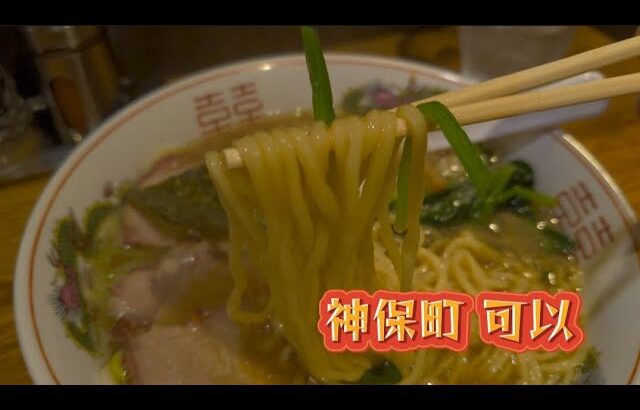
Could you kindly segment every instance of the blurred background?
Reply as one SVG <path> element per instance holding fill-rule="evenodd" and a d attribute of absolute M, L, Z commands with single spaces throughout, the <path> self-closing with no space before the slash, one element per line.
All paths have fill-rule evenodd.
<path fill-rule="evenodd" d="M 263 55 L 301 51 L 299 26 L 4 26 L 0 30 L 0 184 L 51 170 L 94 128 L 118 108 L 139 96 L 164 84 L 196 71 L 225 63 Z M 493 29 L 489 27 L 391 26 L 319 26 L 318 30 L 325 49 L 331 51 L 345 51 L 394 56 L 438 65 L 480 79 L 496 76 L 565 56 L 571 48 L 577 27 Z M 589 28 L 602 32 L 614 41 L 634 36 L 637 26 L 604 26 Z"/>

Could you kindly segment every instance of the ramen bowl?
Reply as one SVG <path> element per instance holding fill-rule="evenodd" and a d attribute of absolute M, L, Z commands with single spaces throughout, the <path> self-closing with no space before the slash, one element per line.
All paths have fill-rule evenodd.
<path fill-rule="evenodd" d="M 22 352 L 33 381 L 38 384 L 86 384 L 103 383 L 100 363 L 83 350 L 68 336 L 62 321 L 51 303 L 55 270 L 48 257 L 57 220 L 73 211 L 78 215 L 102 196 L 105 183 L 129 180 L 140 175 L 162 151 L 191 142 L 240 122 L 250 122 L 264 116 L 310 109 L 311 96 L 304 56 L 291 55 L 242 62 L 205 71 L 169 84 L 122 109 L 97 129 L 77 147 L 51 179 L 34 209 L 23 236 L 16 267 L 14 293 L 15 319 Z M 603 101 L 465 127 L 471 138 L 478 142 L 501 137 L 491 142 L 502 147 L 506 159 L 523 159 L 531 164 L 537 174 L 537 189 L 557 197 L 557 211 L 564 230 L 578 242 L 576 257 L 588 276 L 583 309 L 589 309 L 592 319 L 586 333 L 600 353 L 600 366 L 588 381 L 594 383 L 637 383 L 640 379 L 637 374 L 640 327 L 635 319 L 640 313 L 640 270 L 632 231 L 636 222 L 635 215 L 613 180 L 591 155 L 573 137 L 558 130 L 530 132 L 511 138 L 514 132 L 597 114 L 607 105 Z M 386 108 L 466 85 L 469 81 L 453 73 L 425 65 L 393 59 L 353 55 L 327 54 L 327 59 L 336 105 L 346 112 L 361 113 L 373 108 Z M 435 132 L 429 139 L 430 150 L 446 148 L 446 141 Z M 580 79 L 588 81 L 593 72 Z"/>

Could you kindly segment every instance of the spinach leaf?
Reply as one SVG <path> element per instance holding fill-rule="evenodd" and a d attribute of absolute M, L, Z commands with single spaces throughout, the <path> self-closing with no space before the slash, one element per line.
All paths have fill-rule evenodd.
<path fill-rule="evenodd" d="M 465 182 L 441 192 L 427 195 L 424 200 L 420 218 L 421 223 L 434 226 L 446 226 L 453 225 L 468 221 L 472 216 L 473 211 L 477 198 L 476 190 L 472 184 Z"/>
<path fill-rule="evenodd" d="M 576 246 L 576 242 L 556 229 L 548 227 L 545 227 L 541 232 L 542 237 L 540 245 L 542 248 L 552 253 L 559 253 L 568 255 L 572 253 Z"/>

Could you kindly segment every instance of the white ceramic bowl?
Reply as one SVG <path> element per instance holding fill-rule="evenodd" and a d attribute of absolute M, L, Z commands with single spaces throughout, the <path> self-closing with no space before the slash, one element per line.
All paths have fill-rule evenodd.
<path fill-rule="evenodd" d="M 304 57 L 297 55 L 256 60 L 217 68 L 194 75 L 164 87 L 131 104 L 108 120 L 78 147 L 51 179 L 36 206 L 25 231 L 18 257 L 15 275 L 14 302 L 17 329 L 24 358 L 34 382 L 41 384 L 100 383 L 99 368 L 96 362 L 70 340 L 49 301 L 54 270 L 47 259 L 55 221 L 72 209 L 78 214 L 101 196 L 105 181 L 121 181 L 138 176 L 162 150 L 196 139 L 204 132 L 254 116 L 309 108 L 311 99 Z M 638 382 L 637 370 L 640 327 L 636 319 L 640 316 L 640 273 L 632 232 L 636 217 L 613 181 L 584 148 L 571 137 L 556 131 L 510 140 L 508 157 L 517 157 L 529 161 L 536 171 L 538 188 L 559 198 L 566 230 L 580 241 L 582 248 L 579 261 L 589 274 L 585 306 L 597 306 L 588 335 L 602 353 L 597 382 L 612 383 Z M 424 65 L 382 58 L 347 55 L 327 55 L 336 104 L 340 102 L 350 89 L 361 88 L 361 103 L 387 101 L 408 85 L 450 89 L 459 87 L 468 82 L 455 74 Z M 494 135 L 508 133 L 524 125 L 534 125 L 541 117 L 524 116 L 509 120 L 483 124 L 467 128 L 473 140 L 479 141 Z M 595 114 L 605 108 L 602 102 L 546 112 L 543 123 Z M 443 141 L 436 136 L 431 141 L 431 147 L 443 147 Z M 375 86 L 380 81 L 384 87 Z"/>

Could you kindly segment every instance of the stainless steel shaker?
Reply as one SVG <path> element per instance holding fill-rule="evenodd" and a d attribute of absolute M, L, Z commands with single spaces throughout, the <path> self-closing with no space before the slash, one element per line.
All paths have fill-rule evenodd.
<path fill-rule="evenodd" d="M 42 92 L 46 99 L 58 134 L 62 141 L 77 143 L 118 106 L 120 95 L 120 82 L 117 70 L 106 40 L 104 30 L 98 26 L 27 26 L 23 29 L 34 55 L 40 76 Z"/>

